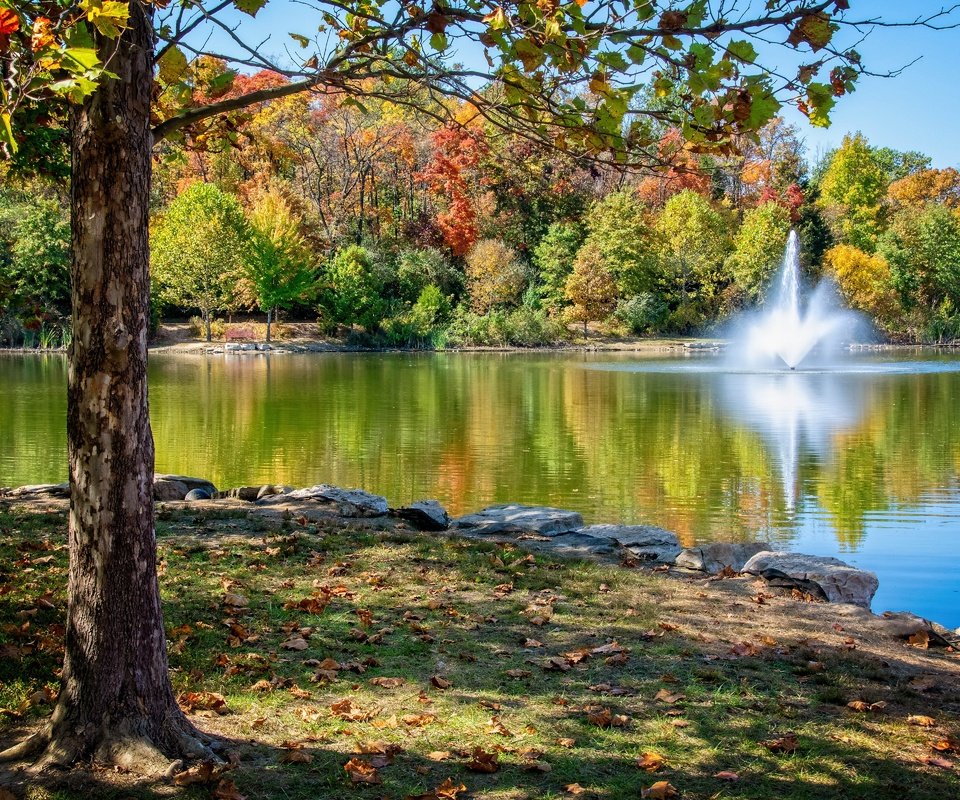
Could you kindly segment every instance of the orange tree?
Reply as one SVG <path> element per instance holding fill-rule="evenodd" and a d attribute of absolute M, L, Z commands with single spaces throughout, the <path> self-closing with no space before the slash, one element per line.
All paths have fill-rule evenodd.
<path fill-rule="evenodd" d="M 9 154 L 66 106 L 71 156 L 73 342 L 69 356 L 67 431 L 71 496 L 66 651 L 59 700 L 46 727 L 2 756 L 62 765 L 91 759 L 147 772 L 166 770 L 169 759 L 209 757 L 211 740 L 195 730 L 179 709 L 170 687 L 156 571 L 152 484 L 154 453 L 148 412 L 146 371 L 149 280 L 148 219 L 152 149 L 159 140 L 242 108 L 305 91 L 339 92 L 359 104 L 367 92 L 441 115 L 449 97 L 472 103 L 490 124 L 574 153 L 639 165 L 656 160 L 656 138 L 663 125 L 677 127 L 696 149 L 725 148 L 735 135 L 750 135 L 771 119 L 784 101 L 795 101 L 815 124 L 824 124 L 836 97 L 850 91 L 865 69 L 858 54 L 843 43 L 847 29 L 857 41 L 872 20 L 853 19 L 849 0 L 312 0 L 291 5 L 292 47 L 280 62 L 271 61 L 261 27 L 237 23 L 260 12 L 266 0 L 0 0 L 0 133 Z M 222 59 L 239 72 L 273 70 L 284 80 L 236 92 L 230 70 L 199 94 L 186 84 L 190 61 L 203 55 Z M 669 101 L 651 107 L 639 101 L 641 85 Z M 948 9 L 917 23 L 949 25 Z M 781 50 L 796 51 L 796 58 L 781 59 Z"/>

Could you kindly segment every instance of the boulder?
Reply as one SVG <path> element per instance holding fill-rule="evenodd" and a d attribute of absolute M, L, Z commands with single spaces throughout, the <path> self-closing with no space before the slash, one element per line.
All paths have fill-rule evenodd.
<path fill-rule="evenodd" d="M 408 521 L 420 530 L 435 531 L 446 530 L 450 524 L 450 518 L 447 512 L 439 502 L 435 500 L 426 499 L 417 501 L 400 509 L 392 510 L 392 514 Z"/>
<path fill-rule="evenodd" d="M 157 474 L 154 477 L 154 481 L 173 481 L 182 483 L 186 485 L 188 491 L 195 489 L 204 489 L 211 497 L 217 493 L 217 488 L 213 483 L 205 479 L 179 475 Z"/>
<path fill-rule="evenodd" d="M 581 528 L 578 533 L 603 539 L 612 539 L 627 549 L 635 556 L 643 561 L 672 562 L 681 549 L 677 536 L 669 531 L 655 526 L 641 525 L 627 525 L 599 524 Z"/>
<path fill-rule="evenodd" d="M 236 487 L 222 492 L 218 492 L 214 495 L 214 499 L 235 498 L 247 502 L 251 502 L 256 500 L 259 491 L 261 487 L 259 486 L 250 486 Z"/>
<path fill-rule="evenodd" d="M 201 487 L 190 490 L 183 499 L 188 502 L 196 501 L 209 500 L 213 498 L 213 494 Z"/>
<path fill-rule="evenodd" d="M 580 514 L 576 512 L 549 507 L 529 506 L 517 504 L 503 504 L 490 506 L 478 512 L 455 519 L 450 525 L 454 529 L 484 534 L 517 533 L 537 534 L 544 536 L 555 536 L 575 531 L 583 527 L 583 520 Z"/>
<path fill-rule="evenodd" d="M 264 485 L 259 487 L 255 499 L 260 500 L 267 497 L 286 494 L 294 490 L 292 487 L 283 485 Z"/>
<path fill-rule="evenodd" d="M 677 567 L 704 572 L 716 575 L 728 567 L 736 572 L 740 572 L 748 561 L 759 552 L 770 551 L 771 546 L 767 543 L 761 542 L 737 543 L 714 542 L 693 548 L 687 548 L 680 552 L 675 561 Z"/>
<path fill-rule="evenodd" d="M 373 516 L 381 516 L 387 514 L 388 508 L 386 498 L 357 489 L 344 489 L 324 484 L 292 491 L 285 496 L 293 500 L 304 500 L 313 499 L 336 504 L 340 515 L 350 517 Z"/>
<path fill-rule="evenodd" d="M 868 608 L 880 582 L 874 573 L 858 569 L 835 558 L 776 551 L 763 551 L 751 557 L 743 567 L 742 572 L 761 576 L 773 585 L 788 588 L 797 588 L 823 598 L 831 602 L 848 603 Z"/>
<path fill-rule="evenodd" d="M 58 484 L 50 484 L 28 485 L 15 488 L 8 492 L 8 497 L 30 497 L 44 495 L 51 497 L 64 498 L 69 498 L 70 494 L 70 487 L 69 483 L 62 483 Z"/>
<path fill-rule="evenodd" d="M 617 540 L 588 533 L 584 529 L 570 533 L 560 534 L 552 537 L 548 542 L 543 542 L 543 547 L 538 549 L 544 552 L 564 557 L 576 558 L 609 557 L 619 556 L 623 548 Z"/>
<path fill-rule="evenodd" d="M 190 489 L 185 483 L 175 480 L 160 479 L 154 481 L 152 489 L 153 497 L 154 501 L 183 501 Z"/>

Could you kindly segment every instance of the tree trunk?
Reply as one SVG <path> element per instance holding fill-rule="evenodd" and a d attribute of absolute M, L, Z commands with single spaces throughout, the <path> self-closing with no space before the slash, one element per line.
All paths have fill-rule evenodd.
<path fill-rule="evenodd" d="M 148 212 L 151 166 L 150 108 L 154 44 L 151 7 L 131 1 L 130 26 L 118 42 L 101 42 L 102 58 L 111 50 L 110 67 L 119 79 L 106 81 L 72 116 L 72 344 L 70 348 L 67 423 L 71 497 L 69 523 L 69 573 L 64 665 L 58 702 L 46 729 L 2 755 L 7 759 L 28 757 L 43 749 L 38 764 L 66 766 L 88 760 L 120 765 L 147 775 L 165 771 L 173 759 L 211 755 L 178 706 L 170 684 L 157 574 L 152 492 L 154 449 L 148 413 L 146 341 L 149 317 L 149 261 Z"/>
<path fill-rule="evenodd" d="M 212 329 L 211 318 L 212 312 L 208 311 L 202 311 L 202 316 L 205 328 L 205 338 L 208 343 L 212 342 Z"/>
<path fill-rule="evenodd" d="M 267 309 L 266 335 L 266 342 L 269 343 L 271 342 L 271 331 L 272 313 L 272 309 Z"/>

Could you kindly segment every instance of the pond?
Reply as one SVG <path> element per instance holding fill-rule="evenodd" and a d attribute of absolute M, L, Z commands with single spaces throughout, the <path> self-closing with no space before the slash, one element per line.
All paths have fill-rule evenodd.
<path fill-rule="evenodd" d="M 159 470 L 209 477 L 220 487 L 279 482 L 299 486 L 326 482 L 385 494 L 393 506 L 424 497 L 436 497 L 456 515 L 499 500 L 547 504 L 580 510 L 589 522 L 647 522 L 675 530 L 684 542 L 764 539 L 800 552 L 836 556 L 880 575 L 874 610 L 910 610 L 956 628 L 960 618 L 960 357 L 931 353 L 856 355 L 836 369 L 787 372 L 727 372 L 716 358 L 567 353 L 332 354 L 207 356 L 153 355 L 150 364 L 151 404 Z M 65 480 L 65 361 L 61 355 L 0 357 L 0 486 Z"/>

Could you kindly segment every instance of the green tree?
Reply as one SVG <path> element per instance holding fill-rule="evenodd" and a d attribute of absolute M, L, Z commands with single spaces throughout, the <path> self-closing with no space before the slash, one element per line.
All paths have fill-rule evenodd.
<path fill-rule="evenodd" d="M 326 301 L 334 320 L 339 323 L 347 325 L 359 324 L 367 330 L 373 330 L 378 326 L 385 312 L 385 300 L 383 295 L 384 275 L 370 252 L 360 245 L 351 245 L 338 251 L 327 264 L 326 275 L 330 290 Z"/>
<path fill-rule="evenodd" d="M 249 216 L 251 231 L 250 251 L 247 260 L 246 273 L 253 286 L 259 307 L 267 313 L 266 341 L 271 342 L 271 324 L 275 310 L 308 301 L 316 291 L 317 275 L 309 253 L 289 206 L 277 192 L 265 192 L 259 196 Z"/>
<path fill-rule="evenodd" d="M 378 78 L 392 78 L 381 93 L 438 110 L 437 95 L 464 97 L 496 123 L 583 155 L 603 155 L 619 162 L 650 164 L 649 119 L 677 126 L 701 149 L 759 129 L 778 112 L 780 89 L 801 94 L 812 124 L 825 125 L 836 96 L 850 92 L 862 68 L 860 56 L 844 42 L 847 26 L 862 35 L 846 1 L 783 0 L 748 15 L 725 15 L 720 0 L 673 0 L 629 6 L 600 0 L 584 12 L 579 0 L 519 6 L 516 14 L 475 0 L 456 0 L 398 15 L 395 3 L 320 0 L 297 16 L 303 27 L 292 38 L 307 51 L 276 64 L 287 78 L 271 86 L 230 88 L 238 73 L 229 71 L 212 91 L 196 91 L 190 82 L 188 57 L 210 41 L 231 48 L 236 65 L 268 66 L 267 51 L 290 51 L 264 39 L 261 24 L 237 25 L 238 12 L 253 17 L 267 0 L 231 0 L 215 5 L 87 0 L 56 3 L 15 0 L 0 8 L 4 32 L 0 44 L 4 89 L 0 102 L 0 135 L 8 151 L 16 150 L 21 125 L 40 126 L 20 113 L 36 98 L 70 105 L 73 347 L 68 381 L 67 438 L 71 491 L 71 554 L 63 684 L 50 725 L 0 758 L 34 756 L 64 766 L 93 757 L 151 772 L 165 772 L 169 758 L 212 756 L 201 736 L 178 708 L 169 682 L 156 564 L 152 503 L 153 449 L 147 398 L 146 339 L 149 317 L 149 209 L 153 143 L 211 119 L 299 92 L 329 89 L 361 98 Z M 776 31 L 787 47 L 805 54 L 796 75 L 785 75 L 775 57 L 767 67 L 752 39 L 767 43 Z M 460 39 L 487 47 L 491 67 L 465 73 L 448 49 Z M 660 72 L 654 88 L 661 97 L 674 92 L 683 101 L 657 112 L 631 103 L 649 73 Z M 806 60 L 834 61 L 831 85 L 816 80 Z M 592 90 L 586 98 L 563 89 L 585 84 Z M 398 74 L 428 87 L 418 96 Z M 477 92 L 478 77 L 498 89 Z M 329 35 L 311 38 L 320 25 Z"/>
<path fill-rule="evenodd" d="M 883 164 L 862 134 L 846 135 L 840 148 L 834 152 L 820 184 L 820 203 L 824 207 L 839 239 L 868 252 L 875 250 L 877 238 L 883 229 L 882 204 L 889 180 Z"/>
<path fill-rule="evenodd" d="M 627 189 L 609 194 L 591 207 L 587 217 L 588 236 L 586 241 L 598 251 L 607 269 L 614 278 L 620 294 L 625 297 L 649 290 L 654 286 L 655 254 L 648 210 L 632 190 Z"/>
<path fill-rule="evenodd" d="M 0 306 L 7 304 L 12 306 L 24 304 L 42 307 L 54 307 L 60 311 L 66 311 L 69 301 L 70 229 L 68 215 L 59 201 L 43 197 L 19 198 L 4 196 L 0 198 L 0 286 L 6 297 L 0 295 Z"/>
<path fill-rule="evenodd" d="M 585 233 L 581 224 L 566 221 L 552 223 L 534 250 L 533 255 L 533 262 L 538 272 L 538 276 L 543 288 L 543 297 L 548 307 L 557 308 L 565 302 L 565 286 L 567 278 L 572 271 L 577 252 L 583 244 Z"/>
<path fill-rule="evenodd" d="M 718 293 L 723 277 L 723 263 L 728 249 L 727 222 L 708 200 L 696 192 L 685 190 L 668 200 L 656 224 L 658 272 L 673 307 L 676 327 L 686 329 L 697 326 L 716 311 Z"/>
<path fill-rule="evenodd" d="M 152 271 L 161 299 L 170 304 L 199 310 L 205 327 L 206 341 L 212 341 L 211 323 L 213 314 L 229 305 L 250 257 L 249 241 L 250 231 L 238 200 L 212 184 L 194 183 L 171 203 L 156 225 L 152 238 Z"/>
<path fill-rule="evenodd" d="M 618 294 L 616 281 L 607 266 L 607 261 L 599 246 L 594 241 L 589 241 L 578 251 L 573 270 L 567 278 L 565 285 L 565 296 L 571 304 L 568 314 L 571 319 L 582 322 L 584 335 L 586 335 L 588 322 L 604 319 L 612 312 L 616 304 Z"/>
<path fill-rule="evenodd" d="M 727 260 L 726 267 L 738 287 L 754 300 L 760 297 L 782 257 L 790 227 L 790 216 L 787 209 L 775 202 L 768 202 L 747 211 L 733 241 L 734 251 Z"/>

